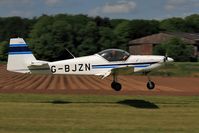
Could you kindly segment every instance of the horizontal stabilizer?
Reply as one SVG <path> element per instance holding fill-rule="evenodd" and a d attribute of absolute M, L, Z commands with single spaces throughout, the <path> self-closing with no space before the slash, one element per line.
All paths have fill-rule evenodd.
<path fill-rule="evenodd" d="M 32 61 L 30 65 L 31 66 L 37 66 L 48 65 L 49 62 L 45 61 L 41 61 L 37 60 L 36 61 Z"/>

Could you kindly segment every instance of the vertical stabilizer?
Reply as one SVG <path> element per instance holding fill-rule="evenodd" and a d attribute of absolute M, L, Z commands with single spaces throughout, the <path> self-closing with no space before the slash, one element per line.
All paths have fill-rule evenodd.
<path fill-rule="evenodd" d="M 9 51 L 8 55 L 7 70 L 10 71 L 22 73 L 26 73 L 30 72 L 28 68 L 28 67 L 31 63 L 32 61 L 36 61 L 36 59 L 28 47 L 28 46 L 25 41 L 21 38 L 12 38 L 11 40 L 10 38 Z"/>

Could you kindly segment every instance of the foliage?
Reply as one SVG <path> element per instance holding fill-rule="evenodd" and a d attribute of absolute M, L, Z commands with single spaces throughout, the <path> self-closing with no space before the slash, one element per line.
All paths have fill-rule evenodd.
<path fill-rule="evenodd" d="M 0 41 L 7 41 L 12 37 L 20 37 L 27 38 L 29 34 L 30 30 L 32 26 L 35 21 L 35 19 L 31 19 L 16 17 L 10 17 L 6 18 L 0 18 Z"/>
<path fill-rule="evenodd" d="M 187 16 L 185 19 L 186 23 L 186 28 L 187 26 L 189 30 L 187 31 L 192 32 L 199 33 L 199 14 L 192 14 L 194 15 Z"/>
<path fill-rule="evenodd" d="M 159 28 L 159 22 L 155 20 L 133 20 L 131 21 L 130 22 L 130 30 L 129 28 L 130 38 L 133 39 L 134 39 L 149 35 L 157 33 L 160 31 Z"/>
<path fill-rule="evenodd" d="M 81 14 L 77 15 L 58 14 L 53 16 L 44 15 L 40 17 L 30 19 L 26 18 L 14 17 L 0 18 L 0 42 L 4 42 L 0 44 L 0 60 L 6 60 L 7 54 L 7 45 L 5 45 L 5 41 L 7 41 L 12 37 L 21 37 L 26 39 L 29 43 L 31 48 L 38 59 L 51 61 L 56 60 L 60 60 L 68 58 L 71 58 L 70 54 L 65 50 L 66 48 L 70 51 L 76 56 L 80 56 L 92 54 L 108 48 L 120 48 L 128 51 L 128 43 L 133 39 L 156 33 L 163 31 L 182 32 L 199 32 L 199 15 L 195 14 L 188 16 L 184 18 L 171 18 L 160 21 L 154 20 L 137 20 L 115 19 L 103 18 L 98 16 L 96 17 L 90 17 Z M 159 50 L 165 50 L 160 48 Z"/>
<path fill-rule="evenodd" d="M 8 42 L 6 41 L 2 41 L 4 42 L 0 42 L 0 61 L 8 60 L 7 59 L 7 57 L 8 45 L 7 46 Z"/>
<path fill-rule="evenodd" d="M 131 40 L 129 39 L 130 37 L 129 33 L 130 29 L 130 23 L 129 21 L 125 21 L 121 23 L 117 25 L 118 26 L 114 29 L 114 33 L 117 39 L 116 42 L 116 47 L 119 48 L 127 49 L 128 40 Z"/>
<path fill-rule="evenodd" d="M 198 14 L 194 14 L 189 16 L 188 16 L 184 18 L 178 18 L 176 17 L 163 20 L 160 23 L 160 30 L 164 31 L 179 32 L 185 32 L 198 33 L 199 31 L 199 16 Z"/>
<path fill-rule="evenodd" d="M 170 39 L 170 40 L 159 45 L 155 46 L 153 53 L 157 55 L 166 55 L 166 54 L 170 57 L 171 57 L 176 61 L 190 61 L 190 59 L 193 55 L 193 46 L 186 43 L 181 40 L 182 39 L 177 38 L 174 38 Z"/>
<path fill-rule="evenodd" d="M 150 20 L 133 20 L 129 21 L 124 21 L 119 24 L 115 27 L 114 32 L 116 36 L 117 40 L 116 41 L 117 46 L 116 44 L 116 47 L 120 46 L 119 47 L 119 48 L 127 50 L 128 48 L 128 42 L 133 39 L 134 39 L 148 35 L 149 35 L 160 32 L 159 31 L 159 23 L 158 21 Z"/>
<path fill-rule="evenodd" d="M 8 42 L 10 38 L 15 37 L 20 37 L 27 38 L 29 36 L 30 30 L 35 22 L 35 18 L 31 19 L 16 17 L 8 17 L 6 18 L 0 18 L 0 61 L 4 61 L 7 60 L 8 46 Z"/>
<path fill-rule="evenodd" d="M 184 31 L 185 32 L 186 31 L 185 27 L 186 27 L 184 19 L 180 18 L 171 18 L 163 20 L 160 24 L 160 29 L 161 29 L 165 31 L 169 31 L 173 32 L 180 31 Z"/>
<path fill-rule="evenodd" d="M 72 26 L 66 22 L 68 21 L 66 20 L 65 20 L 61 17 L 57 16 L 53 17 L 49 16 L 44 16 L 40 17 L 38 22 L 34 25 L 34 27 L 31 33 L 31 38 L 30 43 L 33 51 L 36 55 L 36 57 L 39 57 L 45 60 L 49 60 L 49 61 L 61 59 L 64 59 L 65 54 L 63 53 L 66 53 L 65 48 L 73 48 L 71 40 L 72 40 L 72 37 L 70 33 L 72 32 Z"/>

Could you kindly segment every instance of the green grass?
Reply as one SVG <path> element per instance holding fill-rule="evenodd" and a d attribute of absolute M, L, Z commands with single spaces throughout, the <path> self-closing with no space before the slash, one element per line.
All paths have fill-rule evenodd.
<path fill-rule="evenodd" d="M 0 60 L 0 64 L 7 64 L 7 62 L 3 61 Z"/>
<path fill-rule="evenodd" d="M 199 62 L 176 62 L 172 63 L 169 63 L 164 66 L 161 68 L 157 70 L 152 72 L 151 74 L 154 75 L 169 76 L 188 76 L 199 77 Z"/>
<path fill-rule="evenodd" d="M 179 132 L 181 133 L 186 132 L 199 133 L 199 97 L 193 96 L 188 97 L 150 96 L 102 96 L 92 95 L 88 96 L 82 95 L 46 95 L 16 94 L 0 94 L 0 133 L 130 133 L 134 132 L 160 133 L 158 132 L 171 133 Z"/>

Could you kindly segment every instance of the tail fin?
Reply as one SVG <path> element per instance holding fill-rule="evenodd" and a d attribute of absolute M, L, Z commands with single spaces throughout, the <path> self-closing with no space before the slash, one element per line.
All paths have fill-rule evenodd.
<path fill-rule="evenodd" d="M 10 38 L 9 51 L 8 55 L 7 70 L 10 71 L 22 73 L 28 73 L 31 71 L 28 68 L 28 67 L 31 63 L 32 61 L 36 61 L 36 59 L 28 47 L 28 46 L 22 38 L 12 38 L 11 40 Z"/>

